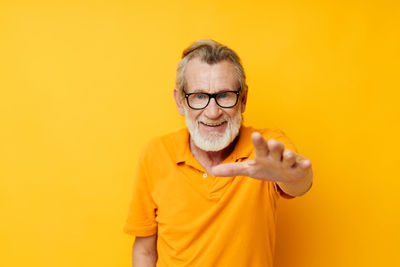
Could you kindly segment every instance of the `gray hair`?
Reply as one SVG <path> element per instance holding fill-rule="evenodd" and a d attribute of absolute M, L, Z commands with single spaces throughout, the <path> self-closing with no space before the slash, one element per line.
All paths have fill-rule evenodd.
<path fill-rule="evenodd" d="M 176 87 L 180 93 L 182 93 L 186 83 L 185 76 L 185 72 L 187 64 L 190 60 L 194 58 L 198 58 L 203 61 L 211 65 L 218 63 L 225 60 L 232 62 L 236 71 L 237 78 L 241 89 L 246 88 L 246 78 L 243 66 L 239 57 L 233 50 L 213 40 L 209 40 L 199 40 L 195 42 L 185 49 L 182 54 L 182 58 L 178 65 L 177 69 L 176 78 Z"/>

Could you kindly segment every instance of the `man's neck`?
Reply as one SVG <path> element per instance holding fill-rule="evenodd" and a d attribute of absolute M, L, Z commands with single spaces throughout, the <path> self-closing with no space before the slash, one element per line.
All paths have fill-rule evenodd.
<path fill-rule="evenodd" d="M 206 151 L 196 146 L 192 138 L 190 138 L 190 149 L 196 160 L 205 168 L 208 173 L 210 173 L 211 168 L 217 165 L 222 163 L 232 152 L 233 151 L 237 141 L 238 137 L 236 137 L 234 141 L 229 145 L 225 148 L 219 151 Z"/>

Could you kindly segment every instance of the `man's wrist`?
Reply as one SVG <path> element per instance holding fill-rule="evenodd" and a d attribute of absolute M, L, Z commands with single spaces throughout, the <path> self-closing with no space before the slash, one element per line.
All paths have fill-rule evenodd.
<path fill-rule="evenodd" d="M 313 173 L 311 169 L 310 171 L 304 178 L 300 179 L 293 179 L 292 181 L 286 182 L 282 182 L 278 181 L 277 183 L 283 192 L 289 195 L 294 196 L 299 196 L 303 195 L 308 192 L 311 188 L 313 183 Z"/>

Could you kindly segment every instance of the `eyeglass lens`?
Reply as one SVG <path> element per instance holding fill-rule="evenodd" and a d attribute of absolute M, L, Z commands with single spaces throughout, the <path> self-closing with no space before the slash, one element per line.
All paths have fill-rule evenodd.
<path fill-rule="evenodd" d="M 215 96 L 216 103 L 222 107 L 227 107 L 225 108 L 231 107 L 235 105 L 237 100 L 237 93 L 233 92 L 222 92 L 218 94 Z M 209 102 L 209 95 L 202 93 L 194 93 L 196 94 L 191 94 L 188 98 L 189 105 L 193 108 L 203 108 L 207 106 Z"/>

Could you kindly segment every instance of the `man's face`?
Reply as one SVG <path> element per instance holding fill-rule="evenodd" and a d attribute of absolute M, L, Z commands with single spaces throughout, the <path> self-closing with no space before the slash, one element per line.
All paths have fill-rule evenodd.
<path fill-rule="evenodd" d="M 194 110 L 187 105 L 186 99 L 181 97 L 179 93 L 175 90 L 175 98 L 180 113 L 186 117 L 186 123 L 192 139 L 198 148 L 207 151 L 219 151 L 227 147 L 235 138 L 238 134 L 241 124 L 242 118 L 241 114 L 245 109 L 247 93 L 247 88 L 243 88 L 239 97 L 238 104 L 231 108 L 223 108 L 217 105 L 215 99 L 211 99 L 207 107 L 200 110 Z M 185 75 L 186 80 L 185 93 L 201 92 L 214 94 L 223 91 L 237 91 L 240 87 L 233 64 L 228 61 L 222 61 L 216 64 L 210 65 L 196 57 L 188 62 Z"/>

